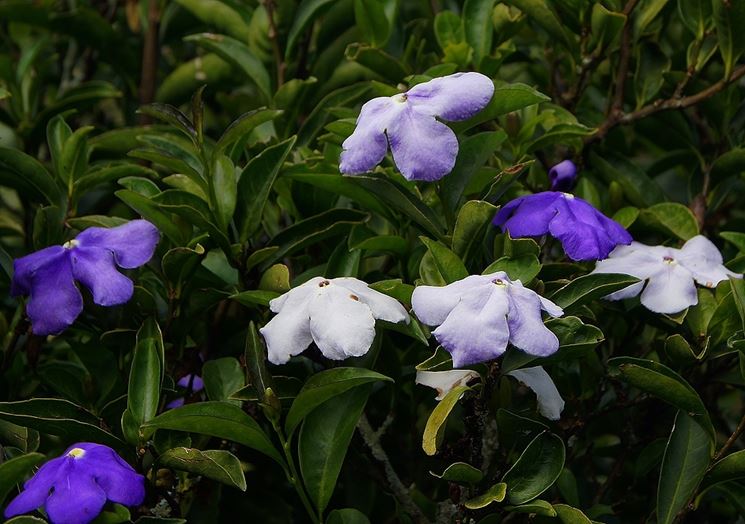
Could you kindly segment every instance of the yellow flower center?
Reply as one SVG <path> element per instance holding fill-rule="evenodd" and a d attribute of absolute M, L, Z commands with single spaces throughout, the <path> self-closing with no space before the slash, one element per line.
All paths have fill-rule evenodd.
<path fill-rule="evenodd" d="M 69 241 L 68 241 L 63 244 L 63 248 L 67 249 L 71 249 L 77 246 L 78 245 L 78 241 L 74 239 Z"/>
<path fill-rule="evenodd" d="M 73 449 L 69 451 L 67 455 L 76 459 L 80 458 L 85 455 L 85 450 L 81 448 L 73 448 Z"/>

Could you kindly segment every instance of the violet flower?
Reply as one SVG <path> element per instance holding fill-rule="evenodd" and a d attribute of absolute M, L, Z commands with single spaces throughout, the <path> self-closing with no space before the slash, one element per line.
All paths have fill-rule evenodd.
<path fill-rule="evenodd" d="M 618 244 L 630 244 L 633 238 L 620 224 L 608 218 L 583 199 L 563 192 L 542 192 L 520 197 L 511 201 L 502 207 L 493 220 L 493 224 L 501 227 L 503 232 L 508 232 L 513 238 L 526 237 L 536 237 L 548 234 L 559 239 L 568 257 L 575 261 L 604 259 Z"/>
<path fill-rule="evenodd" d="M 179 379 L 176 384 L 190 393 L 198 393 L 204 389 L 204 384 L 203 380 L 199 375 L 193 374 L 187 374 Z M 165 409 L 172 409 L 183 406 L 185 403 L 185 397 L 178 397 L 166 404 Z"/>
<path fill-rule="evenodd" d="M 681 249 L 663 246 L 651 246 L 635 242 L 628 246 L 618 246 L 606 260 L 598 262 L 593 273 L 615 273 L 628 274 L 642 280 L 603 298 L 610 300 L 620 300 L 641 294 L 641 303 L 648 309 L 654 312 L 672 315 L 698 303 L 698 298 L 695 283 L 711 288 L 729 278 L 742 278 L 742 274 L 732 272 L 723 265 L 722 255 L 713 243 L 702 235 L 697 235 L 686 242 Z"/>
<path fill-rule="evenodd" d="M 573 186 L 576 178 L 577 170 L 576 165 L 572 161 L 567 159 L 555 165 L 549 170 L 548 174 L 551 184 L 551 191 L 569 191 Z"/>
<path fill-rule="evenodd" d="M 122 225 L 111 228 L 91 227 L 82 232 L 73 240 L 67 242 L 62 246 L 52 246 L 15 260 L 11 296 L 30 295 L 26 311 L 31 320 L 33 333 L 39 335 L 57 334 L 72 324 L 83 309 L 82 294 L 74 282 L 78 282 L 90 290 L 96 305 L 111 306 L 127 303 L 133 293 L 133 282 L 117 270 L 117 266 L 127 269 L 139 267 L 149 261 L 153 254 L 159 238 L 159 232 L 155 226 L 144 220 L 134 220 Z"/>
<path fill-rule="evenodd" d="M 555 352 L 559 346 L 558 337 L 544 325 L 541 316 L 542 309 L 556 318 L 564 313 L 560 307 L 529 289 L 524 287 L 519 280 L 511 281 L 505 272 L 496 272 L 488 275 L 472 275 L 443 287 L 429 286 L 417 286 L 412 295 L 412 309 L 421 321 L 430 326 L 439 326 L 433 332 L 436 339 L 452 356 L 454 368 L 458 368 L 494 359 L 505 353 L 508 342 L 527 353 L 537 356 L 546 356 Z"/>
<path fill-rule="evenodd" d="M 64 455 L 49 461 L 42 466 L 32 478 L 25 482 L 23 491 L 11 501 L 3 514 L 8 518 L 31 512 L 43 506 L 52 524 L 87 524 L 96 518 L 102 510 L 107 500 L 127 506 L 136 506 L 142 503 L 145 497 L 144 477 L 138 473 L 108 446 L 85 442 L 75 444 L 66 450 Z"/>
<path fill-rule="evenodd" d="M 365 282 L 349 277 L 329 279 L 316 277 L 270 301 L 270 309 L 278 314 L 259 331 L 266 341 L 269 361 L 275 364 L 285 364 L 292 356 L 300 354 L 314 341 L 326 358 L 340 360 L 353 356 L 362 356 L 370 349 L 375 335 L 375 319 L 393 322 L 409 322 L 409 315 L 398 301 L 369 287 Z"/>
<path fill-rule="evenodd" d="M 458 121 L 468 119 L 484 108 L 490 100 L 494 91 L 493 81 L 480 73 L 468 72 L 433 79 L 415 86 L 405 93 L 389 97 L 374 98 L 363 105 L 356 123 L 356 130 L 342 143 L 343 151 L 340 158 L 340 171 L 346 174 L 357 174 L 370 171 L 383 160 L 390 143 L 394 161 L 400 171 L 408 180 L 439 180 L 453 169 L 459 146 L 454 132 L 436 118 L 448 121 Z"/>

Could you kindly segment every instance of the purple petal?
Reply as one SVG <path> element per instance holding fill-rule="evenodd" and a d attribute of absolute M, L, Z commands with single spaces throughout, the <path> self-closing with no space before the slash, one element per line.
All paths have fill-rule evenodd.
<path fill-rule="evenodd" d="M 113 252 L 118 265 L 123 268 L 130 269 L 138 267 L 148 262 L 152 257 L 160 236 L 157 227 L 145 220 L 133 220 L 125 224 L 111 228 L 92 227 L 85 230 L 75 238 L 79 247 L 97 247 L 106 249 Z"/>
<path fill-rule="evenodd" d="M 510 202 L 501 208 L 493 220 L 494 225 L 500 226 L 503 232 L 508 232 L 513 238 L 541 236 L 549 232 L 549 222 L 554 218 L 557 212 L 555 203 L 563 194 L 555 192 L 544 192 L 523 196 Z"/>
<path fill-rule="evenodd" d="M 453 169 L 458 151 L 458 140 L 451 129 L 434 118 L 415 111 L 409 105 L 391 123 L 388 129 L 388 135 L 395 164 L 403 175 L 410 180 L 421 180 L 432 181 L 440 179 Z"/>
<path fill-rule="evenodd" d="M 96 518 L 100 513 L 106 501 L 106 494 L 91 474 L 80 470 L 76 466 L 76 459 L 66 458 L 63 467 L 59 470 L 57 480 L 54 485 L 54 490 L 47 500 L 46 510 L 52 523 L 56 524 L 87 524 Z"/>
<path fill-rule="evenodd" d="M 402 108 L 400 103 L 394 101 L 392 97 L 381 97 L 370 100 L 363 105 L 357 120 L 355 130 L 342 144 L 343 151 L 340 157 L 340 172 L 347 174 L 357 174 L 370 171 L 383 160 L 388 146 L 385 131 L 388 127 L 391 120 Z"/>
<path fill-rule="evenodd" d="M 166 404 L 165 409 L 174 409 L 183 406 L 185 403 L 185 398 L 181 397 L 180 397 L 173 400 Z"/>
<path fill-rule="evenodd" d="M 542 304 L 539 296 L 534 292 L 519 285 L 511 285 L 509 289 L 510 302 L 507 320 L 509 327 L 510 342 L 516 347 L 529 354 L 537 356 L 547 356 L 557 351 L 559 346 L 559 341 L 555 334 L 548 329 L 544 324 L 541 317 Z"/>
<path fill-rule="evenodd" d="M 9 503 L 4 512 L 5 518 L 10 518 L 22 514 L 29 513 L 42 506 L 46 501 L 61 465 L 64 463 L 64 458 L 57 458 L 46 462 L 37 472 L 34 476 L 25 483 L 23 491 Z"/>
<path fill-rule="evenodd" d="M 73 474 L 79 476 L 92 475 L 96 482 L 104 492 L 108 500 L 127 506 L 135 506 L 141 504 L 144 500 L 145 496 L 144 477 L 138 473 L 109 447 L 101 445 L 88 443 L 76 446 L 86 450 L 85 455 L 75 460 L 75 468 Z"/>
<path fill-rule="evenodd" d="M 189 388 L 190 386 L 192 392 L 197 392 L 201 391 L 204 387 L 204 383 L 202 378 L 198 375 L 194 374 L 187 374 L 178 380 L 177 385 L 178 385 L 184 388 Z"/>
<path fill-rule="evenodd" d="M 74 283 L 72 267 L 69 255 L 56 258 L 52 263 L 39 267 L 34 273 L 30 282 L 31 291 L 26 310 L 28 315 L 31 320 L 33 333 L 39 335 L 57 334 L 73 323 L 83 308 L 83 301 L 80 292 Z"/>
<path fill-rule="evenodd" d="M 548 174 L 551 184 L 551 191 L 568 191 L 574 185 L 577 169 L 575 164 L 570 160 L 565 160 L 551 167 Z"/>
<path fill-rule="evenodd" d="M 419 320 L 430 326 L 436 326 L 442 324 L 450 313 L 462 299 L 463 295 L 473 288 L 484 284 L 489 279 L 478 275 L 472 275 L 443 287 L 433 286 L 417 286 L 413 292 L 411 301 L 413 310 Z"/>
<path fill-rule="evenodd" d="M 490 360 L 498 357 L 505 351 L 509 336 L 506 316 L 508 311 L 508 300 L 504 287 L 488 283 L 473 290 L 463 297 L 447 318 L 433 333 L 440 344 L 452 354 L 453 366 L 457 368 Z"/>
<path fill-rule="evenodd" d="M 71 250 L 71 255 L 74 278 L 91 290 L 95 304 L 103 306 L 111 306 L 126 303 L 132 296 L 134 287 L 132 281 L 117 270 L 113 253 L 106 249 L 94 247 L 76 247 Z"/>
<path fill-rule="evenodd" d="M 31 286 L 32 278 L 36 271 L 43 266 L 56 263 L 67 251 L 61 246 L 51 246 L 25 256 L 14 260 L 14 273 L 11 286 L 11 296 L 28 295 L 31 291 Z"/>
<path fill-rule="evenodd" d="M 466 73 L 458 73 L 443 77 L 433 79 L 415 86 L 406 93 L 407 101 L 411 103 L 415 110 L 426 115 L 435 116 L 450 121 L 458 121 L 468 119 L 483 109 L 492 98 L 494 91 L 494 85 L 491 79 L 479 73 L 470 72 Z"/>

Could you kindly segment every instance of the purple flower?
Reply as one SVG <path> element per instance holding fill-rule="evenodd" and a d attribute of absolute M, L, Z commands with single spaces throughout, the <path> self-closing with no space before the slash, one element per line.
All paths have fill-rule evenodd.
<path fill-rule="evenodd" d="M 513 238 L 542 236 L 548 233 L 560 241 L 568 257 L 575 261 L 604 259 L 618 244 L 630 244 L 633 238 L 621 225 L 605 216 L 584 200 L 567 193 L 557 192 L 542 192 L 516 198 L 502 207 L 493 220 L 494 225 L 500 226 L 503 232 L 508 232 Z"/>
<path fill-rule="evenodd" d="M 72 324 L 83 309 L 83 298 L 75 282 L 81 283 L 91 291 L 95 303 L 104 306 L 118 305 L 127 302 L 133 294 L 133 282 L 117 270 L 117 266 L 127 269 L 139 267 L 150 260 L 159 239 L 159 232 L 155 226 L 144 220 L 135 220 L 110 229 L 97 227 L 88 228 L 63 246 L 52 246 L 15 260 L 11 292 L 12 296 L 30 295 L 26 310 L 32 324 L 33 333 L 40 335 L 57 334 Z"/>
<path fill-rule="evenodd" d="M 189 391 L 192 393 L 198 393 L 204 389 L 204 384 L 203 380 L 199 375 L 193 374 L 187 374 L 177 381 L 177 385 L 184 389 Z M 171 409 L 183 406 L 185 402 L 185 397 L 179 397 L 168 403 L 165 407 L 167 409 Z"/>
<path fill-rule="evenodd" d="M 556 318 L 564 313 L 560 307 L 529 289 L 524 287 L 519 280 L 511 281 L 505 272 L 496 272 L 488 275 L 472 275 L 443 287 L 429 286 L 417 286 L 412 296 L 413 309 L 418 318 L 427 325 L 438 326 L 433 332 L 438 342 L 452 355 L 453 366 L 457 368 L 490 360 L 499 357 L 506 349 L 508 342 L 527 353 L 537 356 L 546 356 L 555 352 L 559 346 L 558 337 L 544 325 L 541 316 L 542 309 Z"/>
<path fill-rule="evenodd" d="M 353 134 L 344 141 L 340 162 L 340 172 L 347 174 L 357 174 L 370 171 L 382 161 L 390 144 L 395 164 L 407 180 L 439 180 L 453 169 L 458 151 L 458 141 L 453 131 L 435 117 L 448 121 L 458 121 L 470 118 L 486 106 L 494 92 L 493 82 L 487 77 L 478 73 L 470 72 L 453 74 L 416 85 L 407 92 L 390 97 L 376 97 L 363 105 Z"/>
<path fill-rule="evenodd" d="M 551 184 L 551 190 L 556 191 L 568 191 L 573 187 L 576 177 L 577 169 L 575 164 L 570 160 L 565 160 L 551 167 L 548 173 Z"/>
<path fill-rule="evenodd" d="M 93 443 L 76 443 L 65 451 L 64 455 L 49 461 L 42 466 L 33 477 L 24 484 L 24 490 L 12 500 L 5 510 L 4 516 L 8 518 L 31 512 L 43 505 L 52 524 L 87 524 L 98 516 L 107 500 L 127 506 L 135 506 L 142 503 L 145 496 L 144 477 L 136 472 L 109 447 Z"/>

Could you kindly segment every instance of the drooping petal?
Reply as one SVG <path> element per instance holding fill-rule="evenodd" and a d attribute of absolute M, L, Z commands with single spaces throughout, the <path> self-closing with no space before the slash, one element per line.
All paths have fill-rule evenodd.
<path fill-rule="evenodd" d="M 406 94 L 408 101 L 417 111 L 430 116 L 435 116 L 450 121 L 458 121 L 467 119 L 479 112 L 488 104 L 494 94 L 494 85 L 491 79 L 479 73 L 471 72 L 457 73 L 443 77 L 435 78 L 427 82 L 421 83 L 410 89 Z"/>
<path fill-rule="evenodd" d="M 714 244 L 708 239 L 700 234 L 687 241 L 681 249 L 678 258 L 679 263 L 691 272 L 698 283 L 707 287 L 714 287 L 720 282 L 726 280 L 730 277 L 737 278 L 742 278 L 742 274 L 735 273 L 727 269 L 723 264 L 723 259 L 721 254 Z"/>
<path fill-rule="evenodd" d="M 275 313 L 279 313 L 282 309 L 287 301 L 290 300 L 291 304 L 297 304 L 308 299 L 313 293 L 317 292 L 318 284 L 326 280 L 322 277 L 314 277 L 301 285 L 291 289 L 287 292 L 276 298 L 271 300 L 269 304 L 270 310 Z"/>
<path fill-rule="evenodd" d="M 559 317 L 563 316 L 563 309 L 552 301 L 545 298 L 537 294 L 541 304 L 541 308 L 553 317 Z"/>
<path fill-rule="evenodd" d="M 63 459 L 59 458 L 50 460 L 43 465 L 32 478 L 25 482 L 23 491 L 9 503 L 4 512 L 5 518 L 9 518 L 19 515 L 31 512 L 43 505 L 48 497 L 58 471 L 63 463 Z"/>
<path fill-rule="evenodd" d="M 551 184 L 551 191 L 569 191 L 575 183 L 577 168 L 573 161 L 567 159 L 555 165 L 549 170 L 548 174 Z"/>
<path fill-rule="evenodd" d="M 562 193 L 550 192 L 544 192 L 531 195 L 527 195 L 516 199 L 503 206 L 493 220 L 494 225 L 500 226 L 503 232 L 508 232 L 513 238 L 524 237 L 532 237 L 544 235 L 549 232 L 549 224 L 557 213 L 555 203 Z"/>
<path fill-rule="evenodd" d="M 383 160 L 387 150 L 388 144 L 385 132 L 393 118 L 403 109 L 401 103 L 397 102 L 391 97 L 377 97 L 364 104 L 357 119 L 355 131 L 342 143 L 343 152 L 340 157 L 340 172 L 347 174 L 357 174 L 370 171 Z"/>
<path fill-rule="evenodd" d="M 646 279 L 660 271 L 665 265 L 664 257 L 673 258 L 676 254 L 676 250 L 662 246 L 649 246 L 636 242 L 629 245 L 620 245 L 613 250 L 608 258 L 597 262 L 593 273 L 609 273 L 626 274 L 643 280 L 606 296 L 605 300 L 622 300 L 636 296 L 642 292 Z"/>
<path fill-rule="evenodd" d="M 134 288 L 133 282 L 117 270 L 113 253 L 106 249 L 94 247 L 77 247 L 70 250 L 70 254 L 74 278 L 88 288 L 91 292 L 95 303 L 102 306 L 111 306 L 126 303 L 132 296 Z"/>
<path fill-rule="evenodd" d="M 158 229 L 152 224 L 145 220 L 134 220 L 113 228 L 92 227 L 85 230 L 76 237 L 77 244 L 81 247 L 98 247 L 113 251 L 117 265 L 123 268 L 130 269 L 138 267 L 148 262 L 152 257 L 160 236 Z"/>
<path fill-rule="evenodd" d="M 641 295 L 641 303 L 650 310 L 658 313 L 669 314 L 677 313 L 698 303 L 698 298 L 696 288 L 691 272 L 684 268 L 679 263 L 673 262 L 671 263 L 664 263 L 658 272 L 651 276 L 647 285 Z"/>
<path fill-rule="evenodd" d="M 415 383 L 431 387 L 437 391 L 436 400 L 441 400 L 453 389 L 459 386 L 465 385 L 470 381 L 480 377 L 476 371 L 470 370 L 456 370 L 438 371 L 417 371 L 416 376 Z"/>
<path fill-rule="evenodd" d="M 556 335 L 544 325 L 541 315 L 542 304 L 538 295 L 533 291 L 518 285 L 512 285 L 508 287 L 509 299 L 509 310 L 507 318 L 509 329 L 509 340 L 511 344 L 529 354 L 537 356 L 547 356 L 557 351 L 559 346 L 559 341 Z"/>
<path fill-rule="evenodd" d="M 440 179 L 453 169 L 458 151 L 458 142 L 454 133 L 449 127 L 430 116 L 414 111 L 408 104 L 388 126 L 388 137 L 396 166 L 407 179 L 432 181 Z"/>
<path fill-rule="evenodd" d="M 30 294 L 32 277 L 38 269 L 49 264 L 56 264 L 61 257 L 65 256 L 66 250 L 61 246 L 51 246 L 25 256 L 14 260 L 14 273 L 11 285 L 11 296 L 17 296 Z"/>
<path fill-rule="evenodd" d="M 560 394 L 553 381 L 544 368 L 540 366 L 525 368 L 507 373 L 526 385 L 536 394 L 538 410 L 542 415 L 551 420 L 559 420 L 560 415 L 563 410 L 565 403 Z"/>
<path fill-rule="evenodd" d="M 338 285 L 346 288 L 349 290 L 370 308 L 374 318 L 395 323 L 404 322 L 409 323 L 409 316 L 405 308 L 396 300 L 389 296 L 370 288 L 366 283 L 355 278 L 346 277 L 332 279 L 333 285 Z"/>
<path fill-rule="evenodd" d="M 108 500 L 127 506 L 135 506 L 141 504 L 145 497 L 145 486 L 144 477 L 139 474 L 112 449 L 106 446 L 89 443 L 85 443 L 76 445 L 86 451 L 85 456 L 75 460 L 73 474 L 80 476 L 92 475 L 97 483 L 104 492 Z"/>
<path fill-rule="evenodd" d="M 54 263 L 48 264 L 38 268 L 31 279 L 30 287 L 31 291 L 26 310 L 28 315 L 31 320 L 33 333 L 39 335 L 57 334 L 73 323 L 83 309 L 83 301 L 79 290 L 75 285 L 73 278 L 72 266 L 69 256 L 65 255 L 55 259 Z"/>
<path fill-rule="evenodd" d="M 616 301 L 623 300 L 634 297 L 640 294 L 642 291 L 646 282 L 643 280 L 620 290 L 613 293 L 607 295 L 603 297 L 605 300 Z"/>
<path fill-rule="evenodd" d="M 53 524 L 87 524 L 96 518 L 100 513 L 106 501 L 106 495 L 104 491 L 95 480 L 92 474 L 77 471 L 72 462 L 76 459 L 66 458 L 64 466 L 60 469 L 59 474 L 52 493 L 46 501 L 46 510 Z"/>
<path fill-rule="evenodd" d="M 361 356 L 367 353 L 371 346 L 375 335 L 375 320 L 369 306 L 357 299 L 353 298 L 349 290 L 341 286 L 331 283 L 314 296 L 309 304 L 310 322 L 310 329 L 313 340 L 326 357 L 335 360 L 340 360 L 354 356 Z"/>
<path fill-rule="evenodd" d="M 503 286 L 488 283 L 469 291 L 453 309 L 444 321 L 433 333 L 440 344 L 451 353 L 454 367 L 462 367 L 493 359 L 504 353 L 509 337 L 509 331 L 507 325 L 508 299 Z"/>
<path fill-rule="evenodd" d="M 301 290 L 296 288 L 282 296 L 288 296 L 281 304 L 279 313 L 263 327 L 259 330 L 266 342 L 268 354 L 268 360 L 274 364 L 284 364 L 293 356 L 301 353 L 312 343 L 312 338 L 309 324 L 310 320 L 308 301 L 312 289 L 307 289 L 300 293 L 290 294 L 295 290 Z"/>
<path fill-rule="evenodd" d="M 477 286 L 489 281 L 489 276 L 471 275 L 463 279 L 444 286 L 417 286 L 412 295 L 412 309 L 420 321 L 430 326 L 436 326 L 442 324 L 453 309 L 460 301 L 465 293 Z"/>

